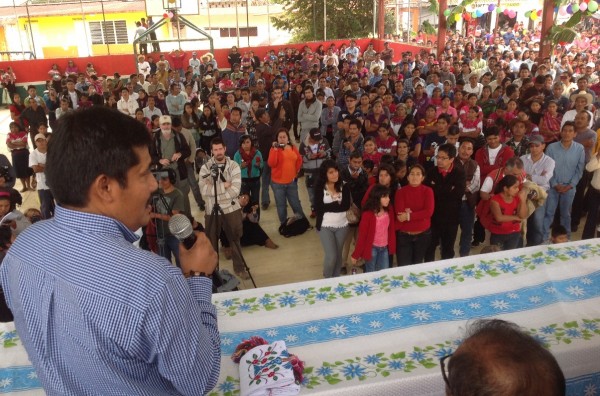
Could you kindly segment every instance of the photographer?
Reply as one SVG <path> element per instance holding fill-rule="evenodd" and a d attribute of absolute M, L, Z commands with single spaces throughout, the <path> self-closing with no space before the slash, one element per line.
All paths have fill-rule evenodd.
<path fill-rule="evenodd" d="M 171 234 L 168 223 L 172 215 L 177 214 L 184 213 L 184 197 L 182 192 L 175 187 L 176 177 L 176 172 L 172 169 L 168 168 L 158 172 L 159 191 L 156 202 L 150 215 L 151 219 L 156 219 L 156 235 L 159 248 L 158 254 L 170 261 L 174 255 L 177 267 L 181 267 L 179 257 L 179 241 L 175 236 Z"/>
<path fill-rule="evenodd" d="M 226 151 L 226 146 L 221 138 L 214 138 L 211 142 L 212 157 L 200 168 L 200 187 L 202 196 L 206 198 L 205 227 L 207 235 L 216 251 L 219 235 L 223 229 L 231 247 L 234 270 L 237 276 L 243 279 L 249 279 L 249 275 L 246 271 L 241 254 L 240 238 L 243 232 L 241 208 L 238 199 L 241 187 L 241 169 L 237 163 L 225 155 Z M 216 202 L 223 213 L 212 213 Z M 215 194 L 215 182 L 216 184 L 216 197 Z"/>

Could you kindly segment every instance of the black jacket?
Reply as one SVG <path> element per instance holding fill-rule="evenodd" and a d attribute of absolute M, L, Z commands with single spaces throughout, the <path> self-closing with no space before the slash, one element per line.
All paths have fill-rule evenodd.
<path fill-rule="evenodd" d="M 191 154 L 191 150 L 184 136 L 172 129 L 172 131 L 175 141 L 175 151 L 181 153 L 181 156 L 177 162 L 177 170 L 179 174 L 179 180 L 186 180 L 188 176 L 185 161 Z M 160 129 L 153 134 L 151 152 L 152 164 L 158 166 L 159 170 L 162 165 L 158 162 L 163 158 L 161 147 L 161 141 L 160 137 L 161 133 Z"/>
<path fill-rule="evenodd" d="M 431 220 L 433 225 L 438 224 L 458 224 L 459 220 L 459 213 L 466 186 L 466 179 L 464 169 L 456 163 L 456 159 L 452 169 L 444 178 L 436 166 L 429 170 L 425 179 L 424 184 L 433 189 L 435 206 L 433 215 Z"/>
<path fill-rule="evenodd" d="M 323 201 L 324 197 L 324 190 L 320 189 L 315 186 L 314 197 L 314 207 L 316 214 L 316 223 L 315 228 L 320 231 L 323 219 L 323 217 L 325 212 L 332 212 L 336 213 L 345 212 L 350 208 L 351 200 L 351 191 L 346 184 L 342 188 L 342 198 L 341 202 L 334 202 L 325 204 Z"/>

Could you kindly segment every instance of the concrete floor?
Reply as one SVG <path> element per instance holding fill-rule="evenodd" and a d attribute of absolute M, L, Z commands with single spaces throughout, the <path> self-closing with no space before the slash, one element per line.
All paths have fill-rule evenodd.
<path fill-rule="evenodd" d="M 323 253 L 321 244 L 316 230 L 309 230 L 305 234 L 287 239 L 279 235 L 277 229 L 279 225 L 278 223 L 274 199 L 271 190 L 271 205 L 269 209 L 261 212 L 261 225 L 274 242 L 279 245 L 279 249 L 273 250 L 257 246 L 243 248 L 243 255 L 258 287 L 275 285 L 305 281 L 322 278 L 322 267 Z M 9 111 L 5 109 L 0 109 L 0 134 L 5 135 L 1 138 L 0 147 L 0 153 L 5 154 L 10 160 L 10 156 L 6 144 L 6 135 L 9 131 L 10 115 Z M 23 192 L 22 212 L 31 207 L 39 207 L 39 201 L 36 192 Z M 306 188 L 302 177 L 299 183 L 300 199 L 306 215 L 310 214 L 310 207 Z M 220 267 L 233 273 L 233 268 L 231 260 L 227 260 L 222 256 L 220 260 Z M 191 210 L 194 217 L 204 223 L 204 212 L 199 212 L 197 208 Z M 250 279 L 241 283 L 240 288 L 249 288 L 253 287 Z M 573 240 L 580 240 L 583 222 L 578 231 L 573 236 Z M 471 249 L 471 254 L 478 254 L 481 247 Z M 17 181 L 16 189 L 21 190 L 21 182 Z M 192 207 L 196 206 L 190 194 L 190 196 Z M 314 225 L 315 221 L 311 219 L 310 223 Z M 287 213 L 292 213 L 290 208 Z"/>

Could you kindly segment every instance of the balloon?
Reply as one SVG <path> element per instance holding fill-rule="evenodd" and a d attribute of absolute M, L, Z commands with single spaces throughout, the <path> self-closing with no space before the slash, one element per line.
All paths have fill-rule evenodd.
<path fill-rule="evenodd" d="M 526 18 L 529 18 L 530 17 L 532 13 L 531 11 L 526 11 L 528 12 L 524 12 L 526 13 L 524 14 Z"/>
<path fill-rule="evenodd" d="M 561 6 L 562 7 L 559 7 L 558 15 L 563 16 L 567 15 L 566 7 L 565 6 Z"/>
<path fill-rule="evenodd" d="M 444 16 L 447 17 L 450 15 L 451 11 L 448 9 L 444 11 Z"/>
<path fill-rule="evenodd" d="M 574 13 L 573 9 L 572 4 L 569 4 L 566 8 L 567 15 L 568 14 L 572 14 Z"/>
<path fill-rule="evenodd" d="M 490 4 L 488 7 L 488 11 L 490 12 L 494 11 L 495 7 L 495 5 L 494 4 Z"/>
<path fill-rule="evenodd" d="M 508 16 L 512 19 L 516 17 L 516 12 L 513 10 L 510 11 Z"/>
<path fill-rule="evenodd" d="M 169 18 L 173 18 L 173 15 L 175 15 L 171 12 L 168 13 Z"/>
<path fill-rule="evenodd" d="M 164 13 L 163 16 L 163 18 L 167 19 L 168 18 L 168 14 L 166 13 Z"/>
<path fill-rule="evenodd" d="M 592 13 L 597 11 L 598 9 L 598 2 L 594 0 L 590 0 L 590 1 L 588 4 L 588 11 L 592 12 Z"/>
<path fill-rule="evenodd" d="M 461 20 L 462 16 L 461 14 L 456 14 L 455 17 L 455 21 L 457 22 Z"/>
<path fill-rule="evenodd" d="M 579 10 L 579 5 L 577 3 L 573 3 L 571 6 L 572 8 L 572 12 L 575 13 Z"/>
<path fill-rule="evenodd" d="M 478 9 L 475 13 L 476 17 L 478 18 L 482 16 L 483 15 L 481 11 L 479 10 Z"/>
<path fill-rule="evenodd" d="M 579 7 L 582 12 L 585 12 L 588 8 L 588 4 L 584 2 L 583 2 L 579 4 Z"/>
<path fill-rule="evenodd" d="M 537 13 L 538 17 L 541 17 L 542 15 L 542 10 L 538 10 Z"/>
<path fill-rule="evenodd" d="M 509 14 L 509 10 L 507 9 L 506 9 L 503 11 L 504 15 L 508 15 Z"/>
<path fill-rule="evenodd" d="M 535 21 L 538 18 L 537 13 L 533 12 L 532 12 L 530 16 L 531 20 Z"/>

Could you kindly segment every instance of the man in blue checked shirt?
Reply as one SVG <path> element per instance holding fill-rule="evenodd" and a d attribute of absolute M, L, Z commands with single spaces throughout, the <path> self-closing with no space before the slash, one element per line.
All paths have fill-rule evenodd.
<path fill-rule="evenodd" d="M 211 303 L 211 275 L 217 263 L 217 256 L 206 237 L 198 234 L 196 243 L 190 250 L 180 247 L 181 270 L 153 253 L 135 248 L 131 243 L 137 239 L 133 231 L 148 223 L 150 214 L 149 197 L 158 185 L 150 169 L 149 136 L 142 125 L 130 117 L 103 107 L 67 114 L 49 145 L 46 166 L 47 181 L 58 204 L 53 219 L 37 223 L 26 230 L 12 246 L 0 268 L 0 280 L 9 307 L 13 312 L 17 330 L 47 395 L 203 395 L 214 387 L 219 376 L 220 346 L 215 307 Z"/>

